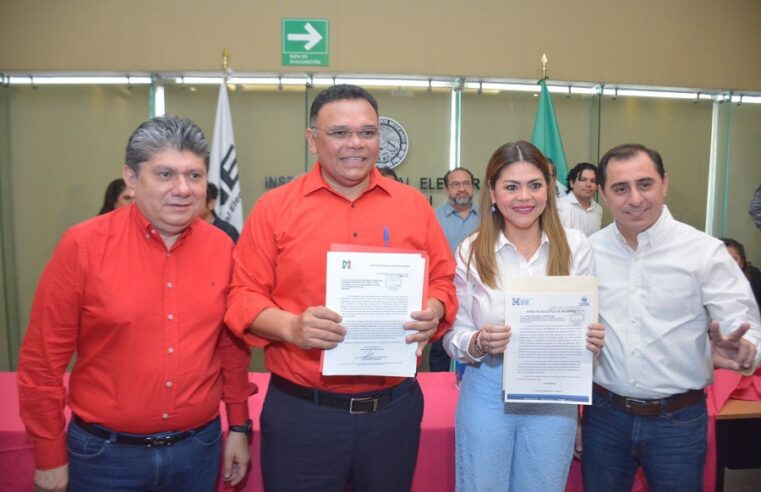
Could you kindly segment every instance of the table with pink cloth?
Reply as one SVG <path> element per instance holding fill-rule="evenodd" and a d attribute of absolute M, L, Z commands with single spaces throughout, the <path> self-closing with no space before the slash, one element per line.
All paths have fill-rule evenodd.
<path fill-rule="evenodd" d="M 439 491 L 444 492 L 454 490 L 454 415 L 458 393 L 453 373 L 419 373 L 418 378 L 425 397 L 425 407 L 422 425 L 420 448 L 413 484 L 413 492 Z M 11 491 L 27 491 L 32 489 L 34 464 L 31 443 L 26 435 L 18 413 L 18 398 L 14 373 L 0 373 L 0 492 Z M 716 370 L 715 384 L 708 388 L 709 448 L 706 463 L 704 481 L 706 491 L 714 491 L 716 471 L 715 419 L 728 399 L 761 400 L 761 371 L 754 376 L 744 377 L 730 371 Z M 248 378 L 259 386 L 260 392 L 249 400 L 249 410 L 254 422 L 254 441 L 251 449 L 253 469 L 244 483 L 235 488 L 241 491 L 263 491 L 259 466 L 259 426 L 258 419 L 269 380 L 269 373 L 251 373 Z M 582 492 L 583 488 L 579 463 L 574 461 L 570 471 L 567 492 Z M 640 473 L 633 490 L 648 490 Z M 221 480 L 217 490 L 228 490 Z"/>
<path fill-rule="evenodd" d="M 412 490 L 423 492 L 452 490 L 454 482 L 454 414 L 458 392 L 455 386 L 454 373 L 420 373 L 418 379 L 425 398 L 425 407 L 422 426 L 420 449 Z M 34 465 L 32 446 L 18 414 L 18 398 L 15 373 L 0 372 L 0 492 L 32 491 Z M 269 373 L 250 373 L 248 378 L 259 386 L 259 393 L 249 399 L 249 411 L 254 423 L 254 437 L 251 449 L 253 470 L 242 484 L 234 489 L 240 491 L 263 491 L 259 466 L 260 460 L 259 417 L 269 381 Z M 218 486 L 219 491 L 230 490 L 221 480 Z"/>

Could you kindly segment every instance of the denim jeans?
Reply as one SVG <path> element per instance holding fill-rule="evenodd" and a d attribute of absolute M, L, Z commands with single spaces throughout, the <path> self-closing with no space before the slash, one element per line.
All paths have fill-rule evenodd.
<path fill-rule="evenodd" d="M 67 440 L 70 476 L 69 492 L 134 491 L 156 491 L 209 492 L 214 490 L 221 459 L 221 422 L 217 419 L 188 438 L 169 446 L 148 448 L 140 445 L 120 444 L 93 435 L 85 431 L 73 420 L 69 426 Z M 159 437 L 167 433 L 152 435 Z"/>
<path fill-rule="evenodd" d="M 666 412 L 659 416 L 636 416 L 613 407 L 609 399 L 596 393 L 592 396 L 594 405 L 584 409 L 583 426 L 583 451 L 582 464 L 585 490 L 589 492 L 605 492 L 630 491 L 636 469 L 641 465 L 645 473 L 649 489 L 653 492 L 699 492 L 703 490 L 702 481 L 707 443 L 707 414 L 705 400 L 674 412 Z"/>

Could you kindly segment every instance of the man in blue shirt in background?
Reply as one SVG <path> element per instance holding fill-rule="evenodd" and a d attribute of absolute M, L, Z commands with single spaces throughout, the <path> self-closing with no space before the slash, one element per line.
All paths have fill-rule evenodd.
<path fill-rule="evenodd" d="M 448 196 L 448 201 L 434 211 L 446 237 L 453 255 L 460 242 L 477 228 L 480 220 L 478 207 L 473 207 L 474 188 L 477 186 L 473 174 L 467 169 L 460 167 L 447 172 L 443 178 Z M 435 372 L 444 372 L 450 370 L 450 359 L 443 348 L 442 339 L 432 344 L 429 357 L 430 371 Z"/>

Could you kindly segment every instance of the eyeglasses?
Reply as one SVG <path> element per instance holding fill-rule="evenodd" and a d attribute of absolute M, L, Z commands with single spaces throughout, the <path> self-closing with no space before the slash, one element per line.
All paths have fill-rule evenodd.
<path fill-rule="evenodd" d="M 455 189 L 462 187 L 463 188 L 468 188 L 472 187 L 473 183 L 471 181 L 455 182 L 457 181 L 453 182 L 449 182 L 449 187 Z"/>
<path fill-rule="evenodd" d="M 358 130 L 351 130 L 343 128 L 327 129 L 323 129 L 316 127 L 311 127 L 312 131 L 318 130 L 323 131 L 330 138 L 337 140 L 345 140 L 351 138 L 352 135 L 356 134 L 361 140 L 370 140 L 375 138 L 380 134 L 380 130 L 377 128 L 365 128 Z"/>

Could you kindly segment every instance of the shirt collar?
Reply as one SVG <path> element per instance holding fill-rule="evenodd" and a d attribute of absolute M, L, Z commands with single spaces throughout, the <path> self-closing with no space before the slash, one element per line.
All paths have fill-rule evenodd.
<path fill-rule="evenodd" d="M 593 199 L 590 199 L 591 204 L 589 208 L 588 209 L 584 209 L 580 202 L 578 200 L 573 191 L 571 191 L 565 196 L 569 196 L 568 200 L 579 207 L 580 208 L 585 211 L 589 211 L 594 210 L 596 206 L 598 206 L 597 202 Z"/>
<path fill-rule="evenodd" d="M 459 214 L 459 212 L 454 208 L 449 200 L 448 200 L 444 203 L 443 208 L 444 212 L 446 216 L 448 216 L 456 213 Z M 473 214 L 478 215 L 478 211 L 477 211 L 476 207 L 475 207 L 471 205 L 471 207 L 468 213 L 468 215 Z"/>
<path fill-rule="evenodd" d="M 159 230 L 152 225 L 139 208 L 135 202 L 127 206 L 130 207 L 130 213 L 133 223 L 146 239 L 153 239 L 161 241 L 162 246 L 164 245 L 163 238 L 161 238 Z M 188 227 L 181 232 L 178 238 L 175 242 L 172 249 L 177 246 L 180 242 L 190 234 L 195 224 L 202 219 L 196 218 Z"/>
<path fill-rule="evenodd" d="M 500 232 L 497 240 L 495 246 L 495 252 L 499 252 L 503 247 L 508 246 L 512 248 L 517 251 L 516 246 L 508 240 L 504 233 Z M 540 241 L 539 249 L 541 249 L 545 244 L 549 245 L 549 240 L 546 233 L 543 229 Z"/>
<path fill-rule="evenodd" d="M 307 174 L 304 186 L 304 196 L 308 195 L 320 189 L 325 189 L 332 193 L 337 194 L 329 185 L 322 176 L 320 164 L 318 160 L 313 166 L 311 171 Z M 370 175 L 370 181 L 368 187 L 363 193 L 363 195 L 377 187 L 385 192 L 389 195 L 392 195 L 392 190 L 393 180 L 383 177 L 376 168 L 373 168 Z"/>
<path fill-rule="evenodd" d="M 637 235 L 637 243 L 638 247 L 647 244 L 653 245 L 663 238 L 668 236 L 669 225 L 675 221 L 664 203 L 660 216 L 654 224 L 650 227 Z M 618 228 L 614 221 L 616 235 L 623 244 L 628 244 L 625 238 Z"/>

